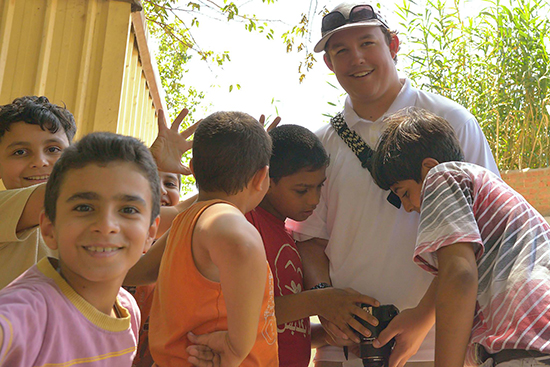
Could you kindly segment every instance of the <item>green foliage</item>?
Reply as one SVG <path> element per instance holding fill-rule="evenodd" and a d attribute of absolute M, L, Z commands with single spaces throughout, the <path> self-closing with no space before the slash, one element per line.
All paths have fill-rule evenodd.
<path fill-rule="evenodd" d="M 547 0 L 516 0 L 509 6 L 498 0 L 478 0 L 475 5 L 483 4 L 484 8 L 478 15 L 465 17 L 462 5 L 471 6 L 475 3 L 463 4 L 457 0 L 450 6 L 439 0 L 428 0 L 420 6 L 410 0 L 397 7 L 405 35 L 413 45 L 409 54 L 405 56 L 411 64 L 405 68 L 410 78 L 419 87 L 445 96 L 468 108 L 477 118 L 485 134 L 500 169 L 517 169 L 546 167 L 550 165 L 550 65 L 548 51 L 550 44 L 550 22 L 548 18 L 549 4 Z"/>

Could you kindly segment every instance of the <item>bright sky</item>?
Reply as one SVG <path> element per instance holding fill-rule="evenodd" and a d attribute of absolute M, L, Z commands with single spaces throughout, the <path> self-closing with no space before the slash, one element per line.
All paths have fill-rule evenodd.
<path fill-rule="evenodd" d="M 264 35 L 246 31 L 243 24 L 201 20 L 200 31 L 194 33 L 199 44 L 204 48 L 219 51 L 230 51 L 231 61 L 221 69 L 213 65 L 210 70 L 205 63 L 198 60 L 192 61 L 186 83 L 206 92 L 205 105 L 209 105 L 206 114 L 220 110 L 241 110 L 258 118 L 262 114 L 274 117 L 278 114 L 283 118 L 282 123 L 303 125 L 314 131 L 329 120 L 322 113 L 337 113 L 343 106 L 342 92 L 336 80 L 322 60 L 322 54 L 316 54 L 317 62 L 303 82 L 299 84 L 298 66 L 304 54 L 286 53 L 286 47 L 280 38 L 281 30 L 277 31 L 274 40 L 267 40 Z M 289 24 L 298 24 L 302 13 L 308 13 L 309 0 L 279 0 L 274 4 L 266 5 L 257 0 L 253 0 L 240 8 L 243 13 L 255 13 L 258 18 L 280 19 Z M 311 50 L 320 37 L 320 17 L 316 17 L 313 24 L 314 32 L 311 42 L 308 46 Z M 320 1 L 317 12 L 321 11 L 323 4 L 331 9 L 341 1 Z M 229 92 L 230 84 L 240 84 L 242 89 Z M 328 102 L 336 103 L 337 107 L 331 106 Z M 326 82 L 334 84 L 338 89 L 331 86 Z M 217 84 L 221 87 L 211 87 Z"/>
<path fill-rule="evenodd" d="M 315 54 L 317 61 L 312 70 L 307 73 L 304 81 L 299 83 L 298 67 L 304 53 L 286 53 L 286 47 L 280 37 L 282 31 L 299 22 L 303 13 L 309 13 L 310 0 L 277 0 L 275 4 L 266 5 L 258 0 L 249 0 L 239 8 L 242 13 L 255 13 L 258 19 L 279 19 L 287 23 L 276 30 L 274 40 L 267 40 L 265 35 L 246 31 L 242 23 L 219 21 L 201 17 L 199 30 L 192 32 L 199 45 L 204 49 L 210 49 L 218 52 L 229 51 L 231 60 L 222 67 L 210 66 L 196 57 L 189 63 L 190 72 L 185 83 L 205 92 L 206 96 L 203 105 L 206 110 L 204 115 L 221 110 L 238 110 L 246 112 L 258 118 L 262 113 L 272 118 L 278 114 L 283 118 L 282 123 L 303 125 L 314 131 L 328 122 L 327 113 L 332 115 L 342 110 L 344 101 L 343 92 L 335 77 L 325 65 L 322 59 L 322 54 Z M 390 26 L 399 31 L 400 27 L 398 17 L 393 13 L 395 0 L 387 0 L 383 3 L 385 8 L 384 15 Z M 311 40 L 307 45 L 311 50 L 320 38 L 321 16 L 317 15 L 313 21 Z M 318 5 L 314 13 L 319 14 L 325 5 L 330 10 L 344 0 L 312 0 Z M 478 10 L 480 5 L 473 0 L 463 0 L 461 6 L 469 12 Z M 401 54 L 407 50 L 407 40 L 401 35 Z M 231 84 L 240 84 L 241 89 L 228 92 Z M 405 59 L 401 58 L 398 64 L 398 69 L 403 66 Z M 202 117 L 199 112 L 195 117 Z M 332 107 L 329 102 L 337 105 Z M 449 4 L 455 3 L 449 0 Z"/>

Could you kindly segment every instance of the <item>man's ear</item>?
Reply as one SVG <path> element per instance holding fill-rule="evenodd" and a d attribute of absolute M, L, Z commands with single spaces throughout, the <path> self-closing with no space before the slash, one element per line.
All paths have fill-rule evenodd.
<path fill-rule="evenodd" d="M 49 248 L 53 250 L 57 250 L 58 246 L 57 241 L 55 237 L 55 227 L 53 223 L 46 215 L 43 209 L 40 214 L 39 219 L 40 232 L 44 241 Z"/>
<path fill-rule="evenodd" d="M 251 183 L 253 188 L 259 191 L 268 190 L 265 186 L 270 184 L 270 180 L 268 174 L 269 170 L 269 166 L 264 166 L 264 167 L 257 171 L 255 175 L 253 177 Z"/>
<path fill-rule="evenodd" d="M 400 42 L 398 37 L 396 34 L 392 34 L 391 37 L 391 41 L 389 46 L 392 59 L 396 59 L 395 58 L 399 50 Z"/>
<path fill-rule="evenodd" d="M 439 164 L 439 163 L 436 159 L 432 158 L 426 158 L 422 161 L 421 172 L 421 176 L 423 181 L 429 171 L 431 169 Z"/>
<path fill-rule="evenodd" d="M 323 56 L 325 63 L 329 69 L 333 72 L 334 72 L 334 69 L 332 63 L 330 59 L 330 56 L 325 52 Z"/>

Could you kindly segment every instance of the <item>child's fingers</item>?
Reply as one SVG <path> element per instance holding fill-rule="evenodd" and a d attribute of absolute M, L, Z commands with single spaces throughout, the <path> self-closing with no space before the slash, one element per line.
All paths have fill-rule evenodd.
<path fill-rule="evenodd" d="M 186 117 L 189 112 L 189 110 L 185 108 L 184 107 L 173 122 L 171 128 L 173 130 L 177 132 L 179 129 L 179 127 L 184 118 Z"/>
<path fill-rule="evenodd" d="M 278 126 L 279 122 L 281 121 L 281 117 L 277 116 L 271 124 L 267 127 L 266 131 L 268 132 L 272 130 L 273 129 Z"/>

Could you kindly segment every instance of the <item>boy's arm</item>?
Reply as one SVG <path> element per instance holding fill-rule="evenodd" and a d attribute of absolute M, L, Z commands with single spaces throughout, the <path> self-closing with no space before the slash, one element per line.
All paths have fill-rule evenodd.
<path fill-rule="evenodd" d="M 196 194 L 180 202 L 174 206 L 161 207 L 160 216 L 161 220 L 157 232 L 157 238 L 164 234 L 171 226 L 172 222 L 176 216 L 187 209 L 196 202 L 197 198 L 197 194 Z"/>
<path fill-rule="evenodd" d="M 465 355 L 471 332 L 475 310 L 478 282 L 477 268 L 474 250 L 471 243 L 457 243 L 438 249 L 437 254 L 439 267 L 438 272 L 438 281 L 435 300 L 436 310 L 436 338 L 435 367 L 463 367 Z"/>
<path fill-rule="evenodd" d="M 228 205 L 219 204 L 206 209 L 199 220 L 194 230 L 192 247 L 194 260 L 197 267 L 202 274 L 209 279 L 215 281 L 219 279 L 225 299 L 227 309 L 228 331 L 212 333 L 189 338 L 192 342 L 210 347 L 216 355 L 219 355 L 223 366 L 238 366 L 249 353 L 253 346 L 257 337 L 258 326 L 267 277 L 267 262 L 262 240 L 258 232 L 237 209 Z M 198 346 L 189 346 L 188 352 L 190 352 Z"/>
<path fill-rule="evenodd" d="M 328 244 L 328 240 L 320 238 L 312 238 L 303 242 L 297 241 L 296 244 L 302 260 L 304 273 L 304 285 L 305 289 L 310 289 L 321 282 L 331 284 L 329 272 L 329 260 L 325 253 L 325 250 Z"/>
<path fill-rule="evenodd" d="M 325 288 L 306 291 L 298 293 L 275 298 L 275 312 L 278 325 L 315 315 L 319 315 L 334 324 L 341 330 L 345 332 L 348 337 L 356 343 L 361 341 L 353 329 L 357 330 L 366 336 L 370 336 L 370 331 L 353 317 L 355 315 L 373 324 L 377 325 L 377 320 L 370 314 L 358 306 L 362 303 L 378 306 L 379 302 L 352 289 Z"/>
<path fill-rule="evenodd" d="M 46 183 L 42 183 L 37 186 L 29 197 L 24 208 L 16 227 L 16 232 L 19 232 L 23 230 L 37 226 L 39 223 L 39 213 L 43 210 L 44 204 L 45 193 Z"/>
<path fill-rule="evenodd" d="M 395 338 L 396 342 L 389 360 L 389 367 L 403 367 L 410 357 L 417 353 L 423 341 L 435 322 L 435 300 L 438 281 L 438 277 L 435 277 L 419 304 L 414 308 L 404 310 L 392 320 L 388 326 L 381 332 L 379 336 L 373 343 L 374 347 L 379 348 L 388 343 L 391 339 Z"/>
<path fill-rule="evenodd" d="M 123 283 L 124 286 L 138 286 L 150 284 L 156 282 L 158 275 L 162 258 L 166 245 L 167 240 L 169 233 L 168 229 L 139 260 L 128 272 Z"/>

